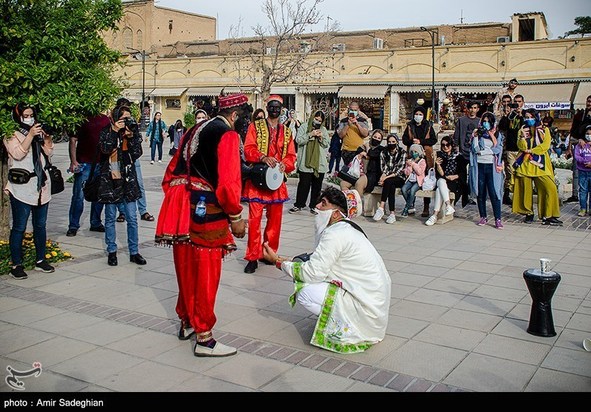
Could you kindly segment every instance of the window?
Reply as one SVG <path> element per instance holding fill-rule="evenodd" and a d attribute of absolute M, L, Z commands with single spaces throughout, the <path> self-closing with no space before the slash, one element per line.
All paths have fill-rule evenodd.
<path fill-rule="evenodd" d="M 181 109 L 181 104 L 180 99 L 166 99 L 166 108 L 169 109 Z"/>
<path fill-rule="evenodd" d="M 133 33 L 131 29 L 132 28 L 127 27 L 123 29 L 123 46 L 126 48 L 133 48 Z"/>
<path fill-rule="evenodd" d="M 136 34 L 137 42 L 137 47 L 135 47 L 139 50 L 142 50 L 143 48 L 143 34 L 142 30 L 137 30 Z"/>

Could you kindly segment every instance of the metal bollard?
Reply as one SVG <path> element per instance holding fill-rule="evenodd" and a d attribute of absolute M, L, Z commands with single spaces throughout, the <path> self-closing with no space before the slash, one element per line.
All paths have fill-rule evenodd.
<path fill-rule="evenodd" d="M 529 269 L 522 273 L 533 301 L 530 314 L 529 326 L 527 332 L 533 335 L 544 337 L 551 337 L 556 336 L 551 309 L 551 300 L 561 279 L 560 275 L 553 271 L 543 272 L 537 269 Z"/>

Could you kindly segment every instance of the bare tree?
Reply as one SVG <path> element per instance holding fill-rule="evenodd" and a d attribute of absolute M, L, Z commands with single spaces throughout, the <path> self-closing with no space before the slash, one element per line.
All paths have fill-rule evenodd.
<path fill-rule="evenodd" d="M 269 96 L 272 86 L 278 83 L 299 82 L 318 80 L 324 72 L 327 58 L 312 54 L 318 51 L 327 51 L 327 46 L 334 33 L 339 30 L 338 22 L 328 18 L 324 32 L 312 33 L 312 29 L 323 20 L 318 6 L 325 0 L 265 0 L 262 10 L 268 20 L 268 26 L 258 25 L 252 28 L 255 34 L 254 38 L 237 38 L 240 31 L 240 26 L 231 28 L 232 45 L 231 51 L 238 75 L 237 81 L 241 83 L 246 81 L 259 87 L 264 101 Z M 332 20 L 332 25 L 327 23 Z"/>

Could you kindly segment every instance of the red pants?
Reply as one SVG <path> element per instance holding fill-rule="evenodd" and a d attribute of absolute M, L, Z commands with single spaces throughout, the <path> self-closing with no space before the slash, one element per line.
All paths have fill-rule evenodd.
<path fill-rule="evenodd" d="M 263 255 L 262 243 L 267 240 L 270 246 L 274 251 L 278 251 L 282 221 L 283 207 L 283 203 L 264 204 L 262 203 L 251 202 L 249 205 L 248 238 L 247 249 L 245 255 L 245 259 L 251 261 L 262 259 Z M 264 240 L 261 239 L 261 224 L 263 209 L 266 209 L 267 221 L 264 232 Z"/>
<path fill-rule="evenodd" d="M 176 311 L 180 319 L 185 322 L 189 322 L 197 333 L 207 332 L 212 330 L 217 320 L 214 311 L 216 297 L 221 275 L 223 253 L 221 248 L 210 249 L 197 247 L 190 244 L 173 244 L 173 256 L 179 290 Z"/>

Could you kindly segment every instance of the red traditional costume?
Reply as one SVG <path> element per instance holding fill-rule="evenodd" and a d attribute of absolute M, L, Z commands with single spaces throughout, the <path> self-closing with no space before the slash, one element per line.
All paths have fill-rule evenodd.
<path fill-rule="evenodd" d="M 184 327 L 194 327 L 199 342 L 211 339 L 213 326 L 216 322 L 214 307 L 222 269 L 222 259 L 236 247 L 229 225 L 229 218 L 239 218 L 243 207 L 240 203 L 241 181 L 240 154 L 240 135 L 232 130 L 226 118 L 219 116 L 211 120 L 203 121 L 192 128 L 183 136 L 180 147 L 169 163 L 162 182 L 164 197 L 158 218 L 155 239 L 156 243 L 172 245 L 179 292 L 176 311 Z M 201 196 L 205 196 L 207 208 L 205 218 L 195 214 L 195 205 Z M 220 109 L 223 104 L 235 106 L 247 102 L 246 96 L 241 95 L 233 104 L 229 96 L 223 103 L 220 97 Z"/>
<path fill-rule="evenodd" d="M 248 179 L 244 186 L 242 200 L 249 203 L 249 220 L 248 241 L 245 259 L 249 261 L 255 261 L 263 258 L 262 243 L 267 240 L 274 251 L 278 250 L 283 210 L 283 203 L 289 200 L 288 190 L 285 182 L 275 191 L 257 187 Z M 257 163 L 264 157 L 272 157 L 284 164 L 286 175 L 295 169 L 296 152 L 291 130 L 282 124 L 278 124 L 276 129 L 272 129 L 267 120 L 263 119 L 250 124 L 246 136 L 244 144 L 244 153 L 246 162 Z M 264 232 L 264 239 L 261 238 L 261 221 L 264 207 L 266 210 L 267 223 Z"/>

